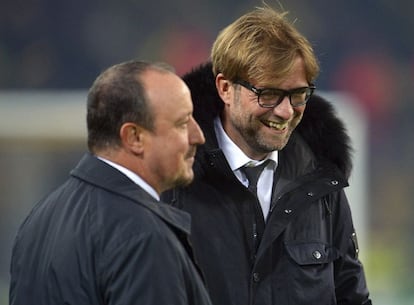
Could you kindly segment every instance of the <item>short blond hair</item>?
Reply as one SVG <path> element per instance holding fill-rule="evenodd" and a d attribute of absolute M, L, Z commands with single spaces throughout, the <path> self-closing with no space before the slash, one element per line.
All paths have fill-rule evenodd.
<path fill-rule="evenodd" d="M 259 82 L 271 79 L 280 82 L 290 70 L 297 56 L 302 57 L 305 67 L 307 82 L 313 83 L 319 72 L 319 64 L 310 43 L 286 18 L 287 12 L 279 12 L 269 6 L 265 6 L 256 8 L 240 17 L 221 31 L 213 45 L 211 53 L 214 74 L 223 73 L 226 78 L 233 81 L 239 78 L 249 80 L 253 79 Z"/>

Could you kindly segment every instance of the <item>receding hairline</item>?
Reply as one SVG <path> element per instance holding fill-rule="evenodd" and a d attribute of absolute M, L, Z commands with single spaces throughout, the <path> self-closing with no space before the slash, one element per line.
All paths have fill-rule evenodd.
<path fill-rule="evenodd" d="M 101 75 L 96 79 L 102 83 L 114 81 L 118 77 L 120 73 L 125 73 L 126 70 L 131 69 L 136 71 L 138 76 L 148 71 L 157 71 L 161 73 L 171 73 L 175 74 L 175 68 L 171 65 L 164 62 L 154 62 L 144 61 L 132 60 L 128 61 L 114 65 L 110 67 L 101 73 Z"/>

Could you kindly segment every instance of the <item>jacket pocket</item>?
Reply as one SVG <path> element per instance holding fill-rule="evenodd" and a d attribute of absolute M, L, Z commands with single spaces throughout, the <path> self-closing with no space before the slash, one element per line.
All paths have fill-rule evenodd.
<path fill-rule="evenodd" d="M 291 242 L 284 242 L 288 260 L 286 272 L 287 281 L 287 285 L 286 289 L 289 290 L 289 304 L 305 304 L 309 305 L 318 304 L 330 305 L 336 304 L 334 276 L 334 266 L 333 262 L 338 258 L 338 253 L 336 249 L 325 243 L 314 241 L 295 241 Z"/>
<path fill-rule="evenodd" d="M 337 252 L 334 248 L 324 243 L 318 242 L 285 242 L 285 247 L 288 254 L 291 259 L 298 265 L 303 266 L 318 264 L 327 264 L 332 262 L 338 257 Z"/>

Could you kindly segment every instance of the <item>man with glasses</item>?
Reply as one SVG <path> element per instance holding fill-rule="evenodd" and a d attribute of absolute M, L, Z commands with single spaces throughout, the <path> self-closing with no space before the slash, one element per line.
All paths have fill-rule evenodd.
<path fill-rule="evenodd" d="M 183 77 L 191 89 L 194 105 L 194 114 L 206 137 L 206 143 L 197 152 L 194 168 L 195 179 L 189 186 L 175 189 L 164 194 L 164 199 L 192 214 L 192 231 L 191 240 L 197 260 L 204 274 L 212 300 L 215 305 L 293 305 L 371 304 L 362 265 L 358 259 L 358 248 L 349 205 L 344 192 L 351 169 L 350 143 L 342 122 L 335 116 L 332 106 L 320 97 L 312 95 L 315 88 L 313 84 L 319 71 L 318 63 L 310 44 L 287 20 L 285 15 L 266 6 L 247 13 L 221 31 L 213 45 L 211 54 L 212 62 L 201 66 Z"/>

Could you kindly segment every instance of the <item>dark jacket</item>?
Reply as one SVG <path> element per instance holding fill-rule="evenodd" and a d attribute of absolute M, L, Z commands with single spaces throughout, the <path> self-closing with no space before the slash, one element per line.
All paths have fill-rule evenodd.
<path fill-rule="evenodd" d="M 191 241 L 199 264 L 206 278 L 208 288 L 214 305 L 295 305 L 370 304 L 363 269 L 357 258 L 357 245 L 349 205 L 343 190 L 347 185 L 347 179 L 351 170 L 351 160 L 349 140 L 342 123 L 335 115 L 332 106 L 320 97 L 315 96 L 309 101 L 302 121 L 292 135 L 286 147 L 279 152 L 279 162 L 275 175 L 275 184 L 270 212 L 257 253 L 251 250 L 252 236 L 249 232 L 255 215 L 248 206 L 256 199 L 238 180 L 232 172 L 223 153 L 218 146 L 212 122 L 224 106 L 216 91 L 210 64 L 206 64 L 185 75 L 184 79 L 191 89 L 194 106 L 194 115 L 206 135 L 206 144 L 198 150 L 194 167 L 196 180 L 189 186 L 165 193 L 164 198 L 192 215 Z"/>
<path fill-rule="evenodd" d="M 187 239 L 190 228 L 190 218 L 188 214 L 158 202 L 123 174 L 100 160 L 88 154 L 84 157 L 73 171 L 67 182 L 38 204 L 34 208 L 19 230 L 13 250 L 11 269 L 10 305 L 53 305 L 135 304 L 179 304 L 211 304 L 202 281 L 197 272 L 189 255 L 190 248 Z"/>

